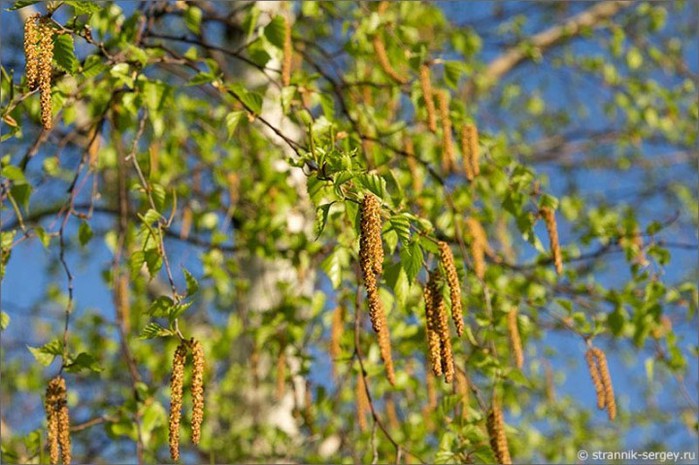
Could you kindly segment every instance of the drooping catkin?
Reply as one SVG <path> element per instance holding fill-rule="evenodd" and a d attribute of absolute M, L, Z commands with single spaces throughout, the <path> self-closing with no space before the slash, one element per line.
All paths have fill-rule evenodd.
<path fill-rule="evenodd" d="M 283 350 L 281 350 L 277 357 L 276 366 L 276 396 L 277 400 L 281 400 L 284 397 L 286 385 L 286 358 Z"/>
<path fill-rule="evenodd" d="M 53 28 L 51 27 L 49 18 L 41 18 L 38 25 L 39 45 L 38 76 L 38 85 L 40 90 L 41 116 L 42 124 L 45 129 L 50 129 L 52 125 L 51 86 L 53 51 Z"/>
<path fill-rule="evenodd" d="M 71 442 L 70 433 L 70 419 L 66 396 L 64 388 L 64 396 L 59 405 L 57 414 L 58 418 L 58 440 L 61 450 L 61 455 L 63 464 L 66 465 L 70 464 L 72 460 Z"/>
<path fill-rule="evenodd" d="M 363 376 L 361 374 L 357 376 L 356 389 L 356 400 L 357 418 L 360 431 L 365 432 L 368 428 L 366 416 L 370 411 L 370 405 L 366 390 Z"/>
<path fill-rule="evenodd" d="M 460 133 L 460 141 L 462 157 L 462 161 L 464 173 L 469 181 L 473 181 L 475 177 L 471 161 L 471 154 L 470 133 L 468 127 L 470 125 L 462 125 Z"/>
<path fill-rule="evenodd" d="M 597 363 L 594 351 L 590 349 L 586 352 L 585 357 L 589 371 L 596 393 L 598 410 L 604 409 L 606 405 L 604 386 L 602 382 L 598 364 Z"/>
<path fill-rule="evenodd" d="M 59 460 L 60 447 L 59 442 L 59 417 L 58 413 L 62 402 L 65 402 L 66 392 L 65 380 L 62 377 L 58 376 L 49 381 L 46 391 L 45 400 L 45 406 L 47 422 L 49 453 L 49 459 L 51 464 L 57 464 Z"/>
<path fill-rule="evenodd" d="M 373 194 L 366 194 L 362 203 L 360 226 L 360 267 L 362 272 L 367 293 L 370 319 L 374 330 L 378 335 L 378 340 L 381 356 L 385 366 L 388 380 L 391 384 L 395 384 L 395 378 L 391 350 L 390 337 L 387 324 L 387 319 L 379 293 L 377 277 L 381 275 L 383 269 L 382 265 L 384 256 L 381 234 L 381 209 L 379 201 Z"/>
<path fill-rule="evenodd" d="M 40 15 L 38 13 L 27 18 L 24 24 L 24 43 L 25 65 L 25 72 L 28 86 L 31 90 L 35 89 L 38 83 L 38 70 L 39 52 L 37 46 L 39 39 L 39 35 L 37 25 L 37 21 Z"/>
<path fill-rule="evenodd" d="M 404 84 L 408 81 L 405 77 L 400 75 L 390 64 L 383 40 L 379 32 L 373 36 L 372 42 L 373 48 L 377 58 L 378 62 L 384 73 L 396 82 L 400 84 Z"/>
<path fill-rule="evenodd" d="M 407 162 L 411 177 L 412 186 L 415 194 L 419 194 L 422 190 L 423 186 L 423 179 L 420 175 L 418 171 L 417 163 L 414 152 L 414 145 L 412 139 L 409 135 L 406 135 L 404 144 L 407 155 Z"/>
<path fill-rule="evenodd" d="M 612 421 L 615 419 L 617 411 L 613 387 L 609 370 L 605 354 L 601 349 L 594 347 L 590 349 L 593 353 L 597 364 L 604 392 L 605 405 L 608 413 L 609 420 Z"/>
<path fill-rule="evenodd" d="M 441 262 L 445 270 L 447 281 L 449 287 L 452 312 L 452 316 L 456 329 L 457 334 L 460 338 L 464 330 L 463 313 L 461 294 L 461 287 L 452 251 L 448 244 L 443 241 L 439 241 L 438 245 L 439 249 Z"/>
<path fill-rule="evenodd" d="M 446 308 L 446 304 L 443 297 L 440 286 L 440 274 L 438 270 L 435 270 L 430 273 L 426 289 L 426 308 L 428 323 L 428 344 L 433 373 L 437 376 L 445 375 L 445 382 L 449 383 L 452 381 L 454 373 L 454 366 L 453 355 Z"/>
<path fill-rule="evenodd" d="M 480 156 L 479 139 L 478 130 L 476 125 L 467 125 L 467 130 L 469 134 L 468 138 L 470 147 L 469 154 L 469 159 L 474 176 L 478 176 L 480 173 Z"/>
<path fill-rule="evenodd" d="M 467 411 L 470 399 L 470 390 L 469 386 L 468 379 L 464 371 L 457 367 L 455 374 L 455 388 L 456 392 L 461 398 L 461 414 L 462 418 L 465 418 L 467 414 Z"/>
<path fill-rule="evenodd" d="M 338 305 L 333 312 L 332 317 L 330 335 L 329 353 L 331 358 L 333 379 L 337 376 L 336 360 L 341 356 L 341 341 L 344 328 L 344 308 L 342 305 Z"/>
<path fill-rule="evenodd" d="M 559 275 L 563 273 L 563 264 L 555 215 L 554 211 L 549 207 L 541 207 L 540 212 L 545 222 L 550 241 L 550 245 L 556 271 Z"/>
<path fill-rule="evenodd" d="M 189 236 L 193 222 L 193 213 L 192 209 L 188 204 L 183 208 L 182 217 L 182 221 L 180 231 L 180 239 L 187 240 Z"/>
<path fill-rule="evenodd" d="M 449 110 L 449 95 L 447 91 L 443 89 L 436 92 L 439 106 L 440 116 L 442 127 L 443 149 L 442 158 L 442 168 L 445 173 L 449 173 L 454 172 L 456 164 L 452 136 L 452 123 Z"/>
<path fill-rule="evenodd" d="M 435 287 L 432 281 L 432 275 L 430 275 L 430 280 L 424 288 L 423 293 L 425 302 L 426 324 L 426 332 L 428 347 L 428 355 L 432 371 L 435 376 L 442 376 L 441 347 L 440 338 L 437 332 L 437 319 L 434 312 L 436 312 L 434 298 Z"/>
<path fill-rule="evenodd" d="M 400 428 L 400 422 L 398 416 L 396 407 L 392 397 L 388 396 L 385 400 L 385 412 L 388 419 L 388 422 L 392 429 L 396 430 Z"/>
<path fill-rule="evenodd" d="M 192 441 L 195 445 L 199 443 L 201 435 L 201 426 L 203 421 L 205 397 L 204 396 L 204 382 L 203 378 L 205 365 L 205 354 L 201 343 L 197 340 L 192 339 L 191 343 L 192 357 L 192 380 L 191 384 L 192 406 Z"/>
<path fill-rule="evenodd" d="M 475 217 L 470 217 L 466 219 L 467 229 L 470 236 L 470 249 L 473 261 L 474 272 L 479 279 L 483 280 L 485 276 L 486 270 L 485 254 L 488 248 L 487 237 L 484 229 L 480 222 Z"/>
<path fill-rule="evenodd" d="M 390 337 L 387 324 L 384 322 L 382 329 L 378 334 L 378 341 L 380 349 L 381 358 L 384 363 L 388 380 L 391 385 L 395 385 L 395 374 L 392 356 Z"/>
<path fill-rule="evenodd" d="M 425 63 L 421 65 L 419 75 L 421 88 L 425 102 L 425 107 L 427 114 L 427 121 L 429 130 L 435 134 L 437 130 L 436 113 L 431 82 L 430 69 L 428 65 Z"/>
<path fill-rule="evenodd" d="M 175 461 L 179 461 L 179 429 L 181 416 L 183 393 L 184 372 L 187 354 L 187 345 L 183 340 L 174 352 L 172 371 L 170 382 L 171 388 L 170 417 L 169 415 L 169 445 L 171 458 Z"/>
<path fill-rule="evenodd" d="M 494 398 L 492 406 L 488 414 L 486 426 L 489 434 L 491 447 L 496 457 L 497 463 L 507 465 L 512 463 L 509 451 L 509 448 L 506 435 L 504 429 L 504 423 L 502 411 L 498 401 Z"/>
<path fill-rule="evenodd" d="M 510 310 L 507 315 L 508 334 L 513 355 L 515 362 L 515 366 L 519 369 L 523 368 L 524 358 L 521 340 L 518 325 L 518 309 L 515 307 Z"/>
<path fill-rule="evenodd" d="M 285 14 L 283 18 L 284 24 L 284 35 L 283 50 L 282 73 L 282 85 L 286 88 L 290 83 L 293 53 L 291 29 L 291 25 L 289 20 Z"/>

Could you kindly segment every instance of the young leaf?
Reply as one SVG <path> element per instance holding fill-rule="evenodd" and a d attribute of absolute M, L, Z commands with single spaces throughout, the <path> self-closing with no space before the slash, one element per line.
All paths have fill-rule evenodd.
<path fill-rule="evenodd" d="M 75 73 L 79 67 L 79 63 L 74 53 L 74 44 L 73 37 L 68 34 L 61 34 L 54 37 L 54 61 L 58 66 L 70 74 Z"/>
<path fill-rule="evenodd" d="M 88 370 L 94 372 L 101 372 L 102 368 L 101 367 L 93 355 L 83 352 L 81 352 L 65 366 L 66 370 L 69 372 L 79 372 L 84 370 Z"/>
<path fill-rule="evenodd" d="M 82 221 L 79 227 L 78 238 L 81 246 L 85 246 L 89 242 L 93 235 L 93 233 L 88 222 Z"/>
<path fill-rule="evenodd" d="M 198 282 L 194 276 L 187 270 L 183 268 L 183 274 L 184 274 L 187 286 L 187 296 L 191 296 L 195 294 L 199 290 L 199 286 Z"/>
<path fill-rule="evenodd" d="M 27 346 L 28 349 L 32 354 L 38 363 L 44 366 L 49 366 L 53 361 L 56 355 L 49 354 L 42 351 L 42 348 Z"/>
<path fill-rule="evenodd" d="M 156 337 L 162 337 L 174 335 L 174 332 L 166 328 L 155 322 L 151 322 L 142 330 L 139 337 L 142 339 L 152 339 Z"/>

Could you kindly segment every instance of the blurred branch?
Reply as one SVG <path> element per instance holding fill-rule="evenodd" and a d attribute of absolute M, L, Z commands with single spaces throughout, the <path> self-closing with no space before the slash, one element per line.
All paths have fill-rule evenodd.
<path fill-rule="evenodd" d="M 494 59 L 478 77 L 489 86 L 494 84 L 529 57 L 528 46 L 541 52 L 547 49 L 562 43 L 581 33 L 586 29 L 592 27 L 613 16 L 622 9 L 631 6 L 631 1 L 614 1 L 598 2 L 588 9 L 572 17 L 563 23 L 552 27 L 532 36 L 529 40 L 512 47 Z M 470 81 L 466 90 L 466 95 L 471 95 L 474 82 Z"/>

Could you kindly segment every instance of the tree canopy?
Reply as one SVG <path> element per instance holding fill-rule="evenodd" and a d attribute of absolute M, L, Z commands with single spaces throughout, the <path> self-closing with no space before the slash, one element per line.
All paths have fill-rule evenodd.
<path fill-rule="evenodd" d="M 2 166 L 0 259 L 2 286 L 1 454 L 4 463 L 241 463 L 572 463 L 587 460 L 579 451 L 678 451 L 678 463 L 696 463 L 697 421 L 697 197 L 697 85 L 696 2 L 472 2 L 264 2 L 182 1 L 102 2 L 21 0 L 2 3 Z"/>

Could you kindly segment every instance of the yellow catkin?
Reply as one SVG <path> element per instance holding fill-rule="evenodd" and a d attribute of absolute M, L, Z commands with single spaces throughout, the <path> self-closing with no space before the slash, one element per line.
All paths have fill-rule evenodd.
<path fill-rule="evenodd" d="M 436 133 L 437 127 L 436 113 L 431 82 L 430 69 L 427 64 L 422 64 L 419 73 L 421 88 L 425 102 L 425 107 L 427 114 L 427 121 L 429 130 L 433 133 Z"/>
<path fill-rule="evenodd" d="M 45 406 L 47 422 L 49 453 L 49 459 L 51 464 L 57 464 L 59 460 L 60 447 L 59 442 L 59 417 L 58 413 L 61 407 L 61 403 L 65 401 L 66 391 L 65 381 L 62 377 L 58 376 L 49 381 L 46 391 L 45 402 Z"/>
<path fill-rule="evenodd" d="M 606 407 L 610 421 L 614 421 L 616 417 L 617 411 L 613 387 L 609 370 L 605 354 L 600 348 L 592 348 L 599 370 L 601 380 L 604 390 L 604 394 Z"/>
<path fill-rule="evenodd" d="M 452 316 L 456 329 L 457 334 L 460 338 L 464 330 L 463 313 L 461 294 L 461 287 L 452 251 L 448 244 L 443 241 L 439 241 L 438 245 L 439 249 L 441 262 L 445 270 L 447 281 L 449 287 L 452 310 Z"/>
<path fill-rule="evenodd" d="M 169 446 L 171 458 L 175 461 L 179 461 L 179 428 L 181 416 L 183 393 L 184 372 L 187 354 L 187 347 L 184 341 L 176 349 L 173 360 L 172 372 L 170 381 L 171 389 L 170 416 L 169 417 Z"/>
<path fill-rule="evenodd" d="M 291 26 L 289 19 L 284 15 L 284 35 L 283 50 L 282 73 L 282 85 L 286 88 L 290 83 L 293 53 L 292 43 Z"/>
<path fill-rule="evenodd" d="M 116 299 L 117 310 L 121 324 L 125 334 L 129 334 L 130 330 L 130 307 L 129 284 L 130 281 L 127 273 L 122 272 L 118 277 L 115 290 L 116 294 Z"/>
<path fill-rule="evenodd" d="M 555 215 L 554 211 L 548 207 L 542 207 L 540 212 L 545 222 L 550 241 L 550 245 L 556 271 L 559 275 L 563 273 L 563 264 Z"/>
<path fill-rule="evenodd" d="M 191 343 L 192 357 L 192 380 L 191 385 L 192 407 L 192 441 L 195 445 L 199 443 L 201 435 L 201 427 L 203 420 L 205 400 L 204 393 L 204 383 L 203 379 L 205 364 L 205 354 L 202 346 L 200 342 L 193 339 Z"/>
<path fill-rule="evenodd" d="M 599 369 L 593 349 L 590 349 L 586 352 L 585 357 L 591 378 L 596 392 L 597 402 L 597 407 L 600 409 L 604 409 L 606 405 L 606 401 L 604 387 Z"/>
<path fill-rule="evenodd" d="M 356 384 L 356 400 L 357 418 L 360 431 L 364 432 L 367 431 L 368 427 L 366 416 L 370 411 L 370 405 L 368 397 L 366 393 L 363 377 L 359 374 Z"/>
<path fill-rule="evenodd" d="M 428 411 L 433 412 L 437 408 L 438 404 L 437 391 L 435 382 L 436 378 L 434 374 L 428 370 L 426 372 L 427 402 L 427 407 Z"/>
<path fill-rule="evenodd" d="M 405 150 L 407 154 L 407 162 L 411 177 L 412 187 L 415 194 L 419 194 L 423 188 L 423 179 L 418 170 L 417 161 L 415 157 L 414 150 L 414 146 L 411 136 L 406 135 L 404 144 Z"/>
<path fill-rule="evenodd" d="M 70 464 L 72 460 L 71 442 L 70 433 L 70 418 L 64 389 L 64 396 L 60 403 L 57 415 L 58 417 L 58 440 L 61 450 L 61 455 L 63 464 L 66 465 Z"/>
<path fill-rule="evenodd" d="M 497 463 L 507 465 L 512 463 L 509 451 L 509 448 L 506 435 L 504 429 L 504 424 L 503 415 L 499 403 L 495 399 L 491 408 L 488 414 L 487 421 L 487 429 L 489 434 L 491 447 L 496 457 Z"/>
<path fill-rule="evenodd" d="M 428 282 L 430 289 L 432 315 L 430 315 L 432 322 L 432 326 L 439 339 L 441 371 L 444 376 L 445 382 L 449 383 L 453 380 L 454 372 L 454 365 L 452 348 L 445 302 L 437 281 L 438 271 L 433 271 Z M 438 377 L 437 371 L 433 370 Z"/>
<path fill-rule="evenodd" d="M 478 133 L 477 126 L 473 125 L 468 125 L 469 139 L 470 148 L 469 155 L 469 159 L 474 176 L 478 176 L 480 173 L 480 156 L 479 137 Z"/>
<path fill-rule="evenodd" d="M 193 222 L 193 212 L 190 206 L 188 205 L 183 208 L 182 215 L 180 234 L 180 239 L 187 240 L 189 236 Z"/>
<path fill-rule="evenodd" d="M 473 181 L 475 177 L 471 160 L 471 149 L 470 136 L 469 125 L 462 125 L 460 133 L 460 141 L 461 145 L 462 161 L 464 173 L 469 181 Z"/>
<path fill-rule="evenodd" d="M 284 353 L 282 349 L 279 354 L 277 358 L 276 365 L 276 397 L 279 401 L 284 397 L 286 385 L 286 358 Z"/>
<path fill-rule="evenodd" d="M 400 429 L 400 423 L 397 412 L 395 404 L 392 397 L 388 396 L 385 401 L 385 409 L 386 415 L 388 419 L 388 422 L 391 428 L 395 430 Z"/>
<path fill-rule="evenodd" d="M 479 279 L 483 280 L 485 276 L 486 270 L 485 254 L 488 248 L 487 237 L 484 228 L 476 218 L 470 217 L 466 219 L 467 230 L 470 236 L 470 249 L 473 261 L 474 272 Z"/>
<path fill-rule="evenodd" d="M 509 313 L 508 311 L 507 318 L 508 333 L 513 355 L 515 362 L 515 366 L 519 369 L 523 368 L 524 358 L 520 334 L 518 327 L 518 308 L 512 308 Z"/>
<path fill-rule="evenodd" d="M 456 393 L 460 396 L 461 400 L 461 414 L 462 418 L 466 418 L 468 411 L 468 407 L 470 399 L 470 390 L 468 380 L 464 371 L 458 368 L 457 367 L 455 374 L 455 385 Z"/>
<path fill-rule="evenodd" d="M 381 356 L 385 366 L 389 382 L 395 385 L 395 376 L 391 352 L 390 336 L 388 330 L 387 319 L 379 293 L 378 284 L 378 278 L 383 270 L 382 264 L 384 257 L 383 246 L 381 236 L 381 207 L 378 199 L 372 194 L 366 194 L 362 203 L 360 226 L 360 265 L 367 293 L 370 319 L 374 330 L 378 335 L 378 340 Z"/>
<path fill-rule="evenodd" d="M 97 168 L 99 159 L 98 158 L 100 146 L 101 138 L 99 133 L 97 133 L 97 127 L 93 126 L 90 130 L 88 137 L 89 137 L 89 141 L 87 149 L 88 159 L 89 168 L 94 171 Z"/>
<path fill-rule="evenodd" d="M 234 207 L 237 203 L 239 199 L 239 187 L 240 183 L 239 174 L 231 172 L 227 176 L 228 192 L 229 196 L 230 208 Z"/>
<path fill-rule="evenodd" d="M 437 319 L 435 316 L 435 304 L 433 296 L 435 291 L 435 286 L 432 282 L 432 274 L 430 280 L 424 288 L 423 295 L 424 293 L 426 320 L 426 332 L 428 347 L 428 355 L 432 371 L 435 376 L 442 376 L 441 347 L 440 338 L 437 332 Z"/>
<path fill-rule="evenodd" d="M 51 129 L 52 125 L 51 86 L 53 51 L 53 30 L 50 24 L 50 18 L 42 18 L 39 22 L 38 30 L 39 38 L 38 82 L 40 92 L 41 114 L 42 125 L 46 129 Z"/>
<path fill-rule="evenodd" d="M 373 36 L 372 43 L 378 62 L 384 73 L 396 82 L 400 84 L 404 84 L 408 81 L 405 77 L 400 75 L 391 65 L 385 48 L 385 45 L 379 33 Z"/>
<path fill-rule="evenodd" d="M 333 378 L 336 378 L 337 374 L 336 362 L 339 358 L 341 354 L 341 343 L 344 327 L 344 307 L 340 305 L 334 309 L 332 316 L 330 335 L 330 340 L 329 353 L 331 358 Z"/>
<path fill-rule="evenodd" d="M 392 356 L 390 337 L 387 324 L 384 323 L 382 329 L 378 334 L 378 341 L 380 349 L 380 354 L 385 366 L 387 378 L 391 385 L 395 385 L 395 374 Z"/>
<path fill-rule="evenodd" d="M 440 116 L 442 127 L 443 147 L 442 168 L 445 173 L 449 173 L 454 172 L 456 166 L 452 136 L 452 124 L 449 109 L 449 95 L 447 91 L 442 89 L 436 92 L 436 95 L 438 100 Z"/>
<path fill-rule="evenodd" d="M 377 10 L 378 15 L 380 16 L 384 14 L 390 6 L 390 2 L 386 0 L 382 0 L 384 1 L 380 1 Z"/>
<path fill-rule="evenodd" d="M 24 24 L 24 42 L 25 64 L 25 71 L 28 87 L 32 90 L 36 88 L 38 83 L 38 69 L 39 53 L 37 47 L 37 43 L 39 40 L 39 35 L 37 25 L 37 20 L 40 15 L 36 14 L 28 17 Z"/>
<path fill-rule="evenodd" d="M 631 242 L 635 250 L 635 254 L 633 258 L 633 263 L 642 267 L 648 266 L 649 262 L 646 256 L 644 249 L 643 239 L 641 234 L 638 228 L 635 228 L 631 239 Z"/>

